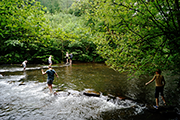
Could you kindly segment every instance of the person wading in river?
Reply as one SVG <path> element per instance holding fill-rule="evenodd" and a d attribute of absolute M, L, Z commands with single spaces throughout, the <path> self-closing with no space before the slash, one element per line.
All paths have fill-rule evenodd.
<path fill-rule="evenodd" d="M 23 66 L 25 72 L 27 62 L 29 61 L 26 60 L 22 62 L 21 66 Z"/>
<path fill-rule="evenodd" d="M 48 62 L 51 67 L 52 64 L 52 59 L 51 61 L 52 55 L 50 55 L 48 59 Z"/>
<path fill-rule="evenodd" d="M 69 55 L 67 51 L 66 54 L 66 64 L 68 64 Z"/>
<path fill-rule="evenodd" d="M 159 69 L 154 73 L 156 73 L 152 79 L 153 80 L 151 80 L 144 85 L 147 85 L 155 80 L 155 86 L 156 84 L 155 93 L 156 106 L 153 107 L 157 109 L 158 109 L 159 105 L 159 98 L 158 100 L 159 96 L 159 93 L 161 93 L 161 96 L 164 103 L 166 106 L 166 103 L 164 97 L 163 90 L 164 92 L 165 80 L 164 78 L 161 74 L 161 70 Z"/>
<path fill-rule="evenodd" d="M 58 76 L 55 70 L 53 70 L 51 66 L 47 67 L 49 68 L 45 73 L 42 68 L 41 70 L 43 75 L 48 74 L 48 78 L 47 81 L 48 87 L 50 91 L 50 93 L 53 93 L 52 88 L 52 86 L 54 78 L 54 73 L 57 77 L 58 79 Z"/>
<path fill-rule="evenodd" d="M 72 65 L 72 60 L 73 56 L 72 53 L 68 56 L 70 56 L 70 65 Z"/>

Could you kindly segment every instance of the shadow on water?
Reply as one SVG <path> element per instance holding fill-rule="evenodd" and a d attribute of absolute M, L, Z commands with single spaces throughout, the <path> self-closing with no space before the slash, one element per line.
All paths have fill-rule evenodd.
<path fill-rule="evenodd" d="M 103 64 L 87 63 L 82 64 L 74 64 L 71 66 L 66 66 L 58 64 L 53 66 L 53 68 L 59 76 L 59 78 L 55 78 L 53 86 L 53 90 L 58 93 L 55 95 L 50 94 L 46 84 L 47 75 L 42 76 L 40 69 L 47 70 L 47 66 L 40 66 L 30 65 L 24 72 L 22 67 L 16 66 L 0 66 L 0 73 L 4 75 L 4 76 L 0 78 L 0 92 L 1 96 L 0 101 L 0 118 L 3 119 L 47 119 L 56 119 L 79 120 L 117 120 L 121 119 L 130 120 L 140 120 L 138 119 L 155 120 L 164 119 L 166 120 L 179 119 L 179 96 L 176 98 L 171 98 L 172 93 L 177 94 L 173 91 L 176 86 L 171 79 L 167 76 L 164 77 L 167 78 L 167 85 L 165 91 L 165 97 L 168 96 L 167 103 L 170 103 L 170 105 L 164 107 L 160 98 L 160 103 L 161 109 L 157 110 L 153 109 L 151 105 L 155 104 L 154 97 L 154 85 L 153 83 L 146 87 L 144 84 L 151 79 L 152 76 L 144 76 L 139 79 L 134 79 L 128 80 L 127 73 L 119 73 L 109 68 Z"/>

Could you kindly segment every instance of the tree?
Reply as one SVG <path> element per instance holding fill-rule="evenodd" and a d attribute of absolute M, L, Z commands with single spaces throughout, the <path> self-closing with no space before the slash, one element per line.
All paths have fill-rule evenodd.
<path fill-rule="evenodd" d="M 4 61 L 2 62 L 7 63 L 19 62 L 23 59 L 31 58 L 33 54 L 37 52 L 38 48 L 38 44 L 39 46 L 40 44 L 43 46 L 45 45 L 41 44 L 46 42 L 45 39 L 47 39 L 47 36 L 46 36 L 49 32 L 49 30 L 45 23 L 47 23 L 45 18 L 43 17 L 45 13 L 41 10 L 45 9 L 39 4 L 41 3 L 34 1 L 36 0 L 24 0 L 26 1 L 20 0 L 10 0 L 12 1 L 1 0 L 0 3 L 0 10 L 1 16 L 0 23 L 1 21 L 0 32 L 0 48 L 1 54 L 0 61 Z"/>
<path fill-rule="evenodd" d="M 74 14 L 76 16 L 80 16 L 85 14 L 85 10 L 88 9 L 89 5 L 88 1 L 84 0 L 78 0 L 80 1 L 75 1 L 71 6 L 69 9 L 69 13 L 72 14 Z"/>
<path fill-rule="evenodd" d="M 61 12 L 65 12 L 66 13 L 71 5 L 72 5 L 73 1 L 74 0 L 36 0 L 39 1 L 44 7 L 48 7 L 47 8 L 46 12 L 48 12 L 52 14 L 58 13 Z"/>
<path fill-rule="evenodd" d="M 75 16 L 70 14 L 59 13 L 54 15 L 46 14 L 46 18 L 50 20 L 49 25 L 51 25 L 53 29 L 53 33 L 51 33 L 51 38 L 57 39 L 56 46 L 53 47 L 56 48 L 62 48 L 61 51 L 62 55 L 62 59 L 64 58 L 65 54 L 68 51 L 70 53 L 72 52 L 74 56 L 73 59 L 74 60 L 86 62 L 102 62 L 103 60 L 96 52 L 96 46 L 91 40 L 91 34 L 89 31 L 89 27 L 86 26 L 85 23 L 86 22 L 82 16 L 80 17 Z"/>
<path fill-rule="evenodd" d="M 180 55 L 179 50 L 180 52 L 180 5 L 179 7 L 180 2 L 177 0 L 156 0 L 152 1 L 140 0 L 139 1 L 135 0 L 94 0 L 93 2 L 89 1 L 91 8 L 87 10 L 87 19 L 92 22 L 90 24 L 94 31 L 94 35 L 98 36 L 94 41 L 98 47 L 99 54 L 106 59 L 107 59 L 106 63 L 113 68 L 121 72 L 126 71 L 132 73 L 145 74 L 148 72 L 154 72 L 155 69 L 160 68 L 163 70 L 171 70 L 175 72 L 180 72 L 179 64 Z"/>

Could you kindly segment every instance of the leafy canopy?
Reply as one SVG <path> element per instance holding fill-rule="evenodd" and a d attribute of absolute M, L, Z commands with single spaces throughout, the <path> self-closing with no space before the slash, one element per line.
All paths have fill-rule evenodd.
<path fill-rule="evenodd" d="M 37 2 L 34 0 L 10 0 L 12 1 L 1 0 L 0 3 L 0 10 L 1 16 L 0 23 L 1 23 L 0 30 L 0 40 L 1 38 L 0 44 L 1 58 L 0 56 L 1 61 L 8 62 L 14 62 L 12 61 L 18 62 L 23 59 L 27 58 L 28 56 L 32 58 L 33 56 L 37 51 L 39 46 L 43 46 L 46 45 L 42 43 L 48 43 L 47 39 L 48 39 L 47 35 L 51 32 L 49 32 L 49 27 L 47 26 L 47 22 L 45 18 L 44 17 L 44 11 L 42 10 L 46 9 L 42 7 L 39 2 Z M 32 51 L 30 54 L 30 50 Z"/>
<path fill-rule="evenodd" d="M 66 51 L 71 52 L 74 54 L 73 60 L 84 61 L 88 62 L 93 61 L 103 61 L 96 52 L 95 48 L 96 48 L 95 44 L 91 41 L 90 42 L 91 37 L 91 33 L 89 32 L 89 28 L 85 25 L 85 21 L 83 17 L 78 17 L 71 14 L 59 13 L 58 12 L 57 8 L 54 13 L 49 11 L 54 4 L 56 4 L 57 0 L 53 0 L 52 5 L 48 6 L 49 1 L 43 1 L 48 9 L 44 8 L 41 3 L 34 0 L 14 0 L 8 1 L 2 0 L 0 3 L 0 9 L 1 16 L 0 23 L 1 21 L 0 32 L 0 63 L 21 63 L 24 59 L 28 59 L 29 63 L 33 62 L 34 63 L 47 63 L 47 59 L 49 55 L 53 55 L 53 63 L 57 63 L 64 60 L 64 56 Z M 72 0 L 66 1 L 58 1 L 58 6 L 54 6 L 59 8 L 62 3 L 67 3 L 68 7 L 72 2 Z M 54 14 L 44 13 L 47 11 Z"/>
<path fill-rule="evenodd" d="M 172 70 L 176 72 L 180 72 L 179 66 L 180 52 L 179 54 L 180 48 L 180 10 L 179 6 L 180 2 L 177 0 L 156 0 L 152 1 L 142 0 L 104 0 L 88 0 L 91 7 L 86 10 L 87 14 L 87 19 L 90 25 L 94 31 L 94 36 L 97 36 L 94 40 L 98 47 L 98 53 L 106 59 L 107 59 L 106 63 L 113 68 L 121 72 L 126 71 L 131 72 L 129 73 L 145 74 L 149 72 L 154 72 L 155 69 L 160 68 L 163 70 Z"/>

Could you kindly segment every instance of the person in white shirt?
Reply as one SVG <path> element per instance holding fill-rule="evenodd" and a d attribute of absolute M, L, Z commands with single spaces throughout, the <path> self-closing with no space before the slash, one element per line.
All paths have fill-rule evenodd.
<path fill-rule="evenodd" d="M 49 66 L 53 65 L 52 64 L 52 59 L 51 61 L 52 55 L 50 55 L 48 59 Z"/>
<path fill-rule="evenodd" d="M 66 54 L 66 64 L 68 64 L 69 55 L 67 51 Z"/>
<path fill-rule="evenodd" d="M 22 62 L 21 66 L 25 67 L 24 68 L 25 71 L 26 67 L 26 63 L 29 61 L 26 60 Z"/>

